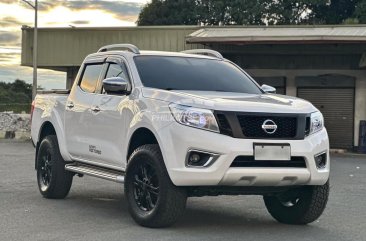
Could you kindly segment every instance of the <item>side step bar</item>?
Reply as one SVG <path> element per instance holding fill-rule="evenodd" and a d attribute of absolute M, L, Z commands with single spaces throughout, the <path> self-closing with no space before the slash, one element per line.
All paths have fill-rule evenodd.
<path fill-rule="evenodd" d="M 87 175 L 107 180 L 112 181 L 119 183 L 124 183 L 124 173 L 113 170 L 98 167 L 79 163 L 71 163 L 73 164 L 69 164 L 65 165 L 65 170 L 76 173 L 81 174 Z"/>

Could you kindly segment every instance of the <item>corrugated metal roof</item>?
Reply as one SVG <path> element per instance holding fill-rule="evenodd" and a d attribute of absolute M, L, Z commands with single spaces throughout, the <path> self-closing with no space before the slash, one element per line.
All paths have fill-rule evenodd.
<path fill-rule="evenodd" d="M 190 34 L 186 38 L 187 43 L 208 43 L 212 42 L 247 43 L 267 43 L 274 42 L 272 43 L 285 42 L 366 42 L 366 25 L 343 25 L 339 26 L 302 26 L 290 27 L 288 26 L 284 27 L 280 26 L 272 27 L 209 27 L 200 29 Z"/>

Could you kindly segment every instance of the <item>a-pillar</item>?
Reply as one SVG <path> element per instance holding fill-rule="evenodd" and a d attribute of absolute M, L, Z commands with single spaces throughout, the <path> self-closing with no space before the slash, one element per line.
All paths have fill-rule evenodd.
<path fill-rule="evenodd" d="M 74 82 L 79 69 L 79 67 L 69 67 L 67 68 L 66 85 L 66 89 L 71 89 L 72 86 Z"/>

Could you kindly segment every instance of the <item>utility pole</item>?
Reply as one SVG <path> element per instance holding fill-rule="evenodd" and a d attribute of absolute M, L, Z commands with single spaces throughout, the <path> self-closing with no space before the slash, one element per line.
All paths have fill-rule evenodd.
<path fill-rule="evenodd" d="M 34 33 L 33 46 L 33 76 L 32 95 L 32 100 L 34 99 L 37 93 L 37 61 L 38 47 L 37 42 L 38 44 L 38 0 L 35 0 L 33 5 L 32 3 L 31 3 L 27 0 L 21 0 L 24 2 L 34 9 L 35 11 L 34 30 L 33 35 Z"/>

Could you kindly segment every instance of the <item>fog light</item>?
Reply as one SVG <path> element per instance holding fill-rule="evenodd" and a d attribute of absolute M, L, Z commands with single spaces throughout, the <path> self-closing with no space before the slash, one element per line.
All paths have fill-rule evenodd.
<path fill-rule="evenodd" d="M 211 165 L 218 158 L 219 154 L 202 151 L 194 150 L 190 150 L 187 154 L 186 162 L 186 166 L 189 167 L 207 167 Z"/>
<path fill-rule="evenodd" d="M 327 153 L 325 152 L 323 153 L 321 153 L 314 156 L 315 162 L 318 169 L 322 169 L 326 167 L 327 161 Z"/>
<path fill-rule="evenodd" d="M 199 154 L 195 153 L 194 152 L 191 156 L 190 154 L 189 161 L 191 163 L 198 163 L 199 162 L 201 158 Z"/>

